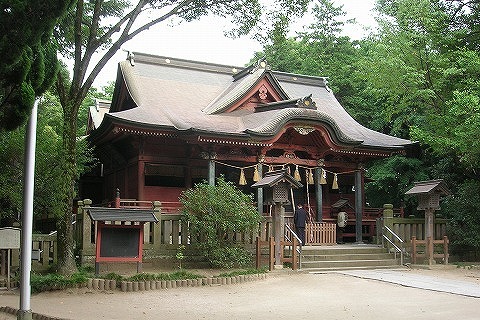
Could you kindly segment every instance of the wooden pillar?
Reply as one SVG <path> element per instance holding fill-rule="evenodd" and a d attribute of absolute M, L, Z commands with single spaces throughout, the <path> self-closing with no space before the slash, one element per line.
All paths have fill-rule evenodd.
<path fill-rule="evenodd" d="M 87 199 L 78 202 L 78 215 L 82 215 L 82 226 L 81 243 L 82 241 L 81 248 L 81 255 L 80 259 L 82 264 L 87 261 L 88 261 L 87 256 L 92 256 L 95 252 L 95 245 L 91 242 L 92 236 L 92 232 L 95 232 L 95 230 L 92 230 L 92 222 L 90 217 L 87 212 L 88 208 L 92 205 L 92 200 Z"/>
<path fill-rule="evenodd" d="M 356 222 L 355 226 L 356 236 L 356 243 L 363 243 L 362 234 L 362 226 L 363 204 L 363 198 L 362 173 L 361 169 L 355 172 L 355 212 Z"/>
<path fill-rule="evenodd" d="M 162 226 L 161 217 L 161 202 L 159 201 L 154 201 L 153 205 L 153 209 L 155 217 L 157 218 L 158 222 L 153 224 L 154 225 L 153 240 L 153 246 L 155 250 L 159 250 L 162 242 L 161 239 L 161 224 Z"/>
<path fill-rule="evenodd" d="M 316 219 L 318 222 L 322 222 L 323 218 L 323 188 L 320 182 L 321 168 L 315 168 L 315 173 L 314 179 L 316 194 L 316 201 L 317 215 Z"/>
<path fill-rule="evenodd" d="M 425 210 L 425 239 L 427 240 L 427 246 L 428 250 L 426 250 L 428 264 L 431 265 L 434 263 L 433 256 L 433 240 L 435 239 L 434 234 L 434 212 L 435 210 L 431 208 Z M 428 243 L 429 238 L 431 242 L 432 243 Z"/>
<path fill-rule="evenodd" d="M 259 214 L 259 215 L 263 215 L 263 188 L 257 188 L 257 210 Z M 258 165 L 258 171 L 260 178 L 260 180 L 263 176 L 263 166 L 260 162 L 260 165 Z"/>
<path fill-rule="evenodd" d="M 275 247 L 275 268 L 280 270 L 283 266 L 281 259 L 282 256 L 281 251 L 282 247 L 281 246 L 281 241 L 283 240 L 284 232 L 284 214 L 285 210 L 282 204 L 276 202 L 275 206 L 275 210 L 273 218 L 274 222 Z"/>
<path fill-rule="evenodd" d="M 209 185 L 214 186 L 215 184 L 215 163 L 214 159 L 211 158 L 208 163 L 208 181 Z"/>
<path fill-rule="evenodd" d="M 117 187 L 116 191 L 115 204 L 115 208 L 120 208 L 120 191 Z"/>
<path fill-rule="evenodd" d="M 144 195 L 145 175 L 145 163 L 142 161 L 138 161 L 138 169 L 137 178 L 138 176 L 137 183 L 137 197 L 135 197 L 139 200 L 143 200 L 145 199 Z"/>

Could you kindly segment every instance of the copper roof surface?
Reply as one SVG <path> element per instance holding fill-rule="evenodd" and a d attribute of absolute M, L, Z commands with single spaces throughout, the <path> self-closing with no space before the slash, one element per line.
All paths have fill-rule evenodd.
<path fill-rule="evenodd" d="M 158 221 L 153 212 L 153 210 L 141 209 L 119 208 L 92 207 L 91 207 L 87 211 L 90 217 L 94 221 L 103 221 L 142 222 L 158 222 Z"/>
<path fill-rule="evenodd" d="M 288 183 L 291 187 L 298 188 L 303 187 L 302 183 L 296 180 L 292 176 L 288 174 L 286 169 L 282 169 L 284 170 L 279 170 L 267 172 L 261 180 L 257 182 L 252 185 L 253 188 L 267 187 L 272 187 L 276 185 L 280 182 L 284 182 Z"/>
<path fill-rule="evenodd" d="M 170 130 L 178 132 L 193 131 L 217 135 L 242 137 L 246 139 L 259 141 L 275 135 L 289 122 L 300 122 L 327 127 L 334 141 L 339 144 L 385 149 L 402 149 L 414 142 L 387 135 L 368 129 L 357 122 L 346 112 L 326 85 L 326 78 L 298 75 L 272 71 L 267 68 L 251 68 L 236 77 L 233 70 L 242 70 L 237 67 L 206 63 L 135 53 L 135 64 L 128 61 L 120 61 L 118 82 L 124 81 L 129 94 L 137 106 L 128 110 L 108 113 L 103 120 L 109 122 L 126 123 L 136 126 Z M 265 77 L 280 91 L 279 95 L 286 100 L 303 98 L 311 95 L 315 108 L 280 108 L 262 112 L 255 112 L 251 110 L 225 111 L 246 94 L 256 83 Z M 116 106 L 113 110 L 122 110 Z"/>
<path fill-rule="evenodd" d="M 437 179 L 439 180 L 432 180 L 426 181 L 414 182 L 414 187 L 413 187 L 404 194 L 426 194 L 434 192 L 439 192 L 445 195 L 451 194 L 450 193 L 445 183 L 442 179 Z"/>

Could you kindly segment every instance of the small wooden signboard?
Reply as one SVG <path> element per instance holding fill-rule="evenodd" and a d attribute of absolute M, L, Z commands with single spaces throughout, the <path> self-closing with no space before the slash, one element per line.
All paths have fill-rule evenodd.
<path fill-rule="evenodd" d="M 113 208 L 93 207 L 87 211 L 91 219 L 97 222 L 96 245 L 96 257 L 95 264 L 96 274 L 99 274 L 99 267 L 101 262 L 137 262 L 137 272 L 141 272 L 144 229 L 144 223 L 149 222 L 158 222 L 152 210 L 139 209 Z"/>

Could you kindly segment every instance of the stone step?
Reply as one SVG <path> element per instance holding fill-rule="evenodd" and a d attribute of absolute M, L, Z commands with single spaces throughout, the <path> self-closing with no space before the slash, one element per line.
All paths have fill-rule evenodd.
<path fill-rule="evenodd" d="M 308 271 L 313 270 L 327 270 L 325 271 L 352 269 L 394 268 L 399 267 L 400 263 L 399 255 L 396 259 L 394 253 L 390 253 L 384 248 L 378 245 L 348 244 L 347 245 L 325 246 L 304 246 L 302 251 L 301 258 L 302 264 L 301 268 Z"/>
<path fill-rule="evenodd" d="M 302 261 L 301 269 L 323 269 L 327 268 L 334 269 L 359 268 L 368 268 L 391 267 L 398 267 L 400 263 L 399 260 L 393 259 L 385 259 L 383 260 L 348 260 L 326 261 Z"/>
<path fill-rule="evenodd" d="M 345 254 L 353 254 L 376 253 L 383 253 L 388 251 L 384 248 L 379 246 L 344 246 L 341 245 L 337 246 L 322 247 L 318 246 L 304 246 L 302 249 L 302 255 L 324 255 Z"/>
<path fill-rule="evenodd" d="M 361 254 L 353 253 L 338 255 L 340 254 L 330 254 L 326 255 L 316 254 L 312 254 L 302 255 L 302 262 L 313 261 L 333 261 L 341 259 L 342 260 L 385 260 L 394 258 L 393 254 L 383 253 L 367 253 Z"/>
<path fill-rule="evenodd" d="M 401 269 L 406 269 L 406 267 L 403 267 L 399 265 L 396 265 L 392 266 L 367 266 L 351 267 L 347 267 L 341 268 L 343 267 L 322 268 L 307 268 L 299 270 L 302 272 L 311 273 L 327 273 L 346 270 L 363 270 L 384 269 L 394 270 Z"/>

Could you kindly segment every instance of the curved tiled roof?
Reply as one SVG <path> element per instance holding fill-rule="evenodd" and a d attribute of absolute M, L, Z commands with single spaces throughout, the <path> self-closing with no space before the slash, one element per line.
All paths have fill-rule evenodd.
<path fill-rule="evenodd" d="M 297 75 L 272 71 L 260 67 L 233 78 L 235 67 L 154 56 L 135 53 L 135 64 L 125 61 L 119 63 L 121 75 L 136 106 L 130 109 L 107 114 L 104 122 L 117 122 L 128 123 L 135 126 L 180 131 L 196 131 L 213 135 L 243 137 L 250 140 L 264 140 L 277 134 L 282 127 L 292 121 L 327 127 L 336 143 L 353 146 L 358 145 L 365 147 L 394 149 L 412 145 L 411 141 L 390 136 L 368 129 L 354 120 L 339 103 L 326 85 L 326 78 Z M 310 95 L 317 109 L 295 107 L 270 108 L 262 113 L 247 109 L 225 112 L 248 93 L 267 74 L 278 88 L 280 96 L 284 98 L 299 99 Z M 114 110 L 122 110 L 122 106 L 115 106 Z"/>

